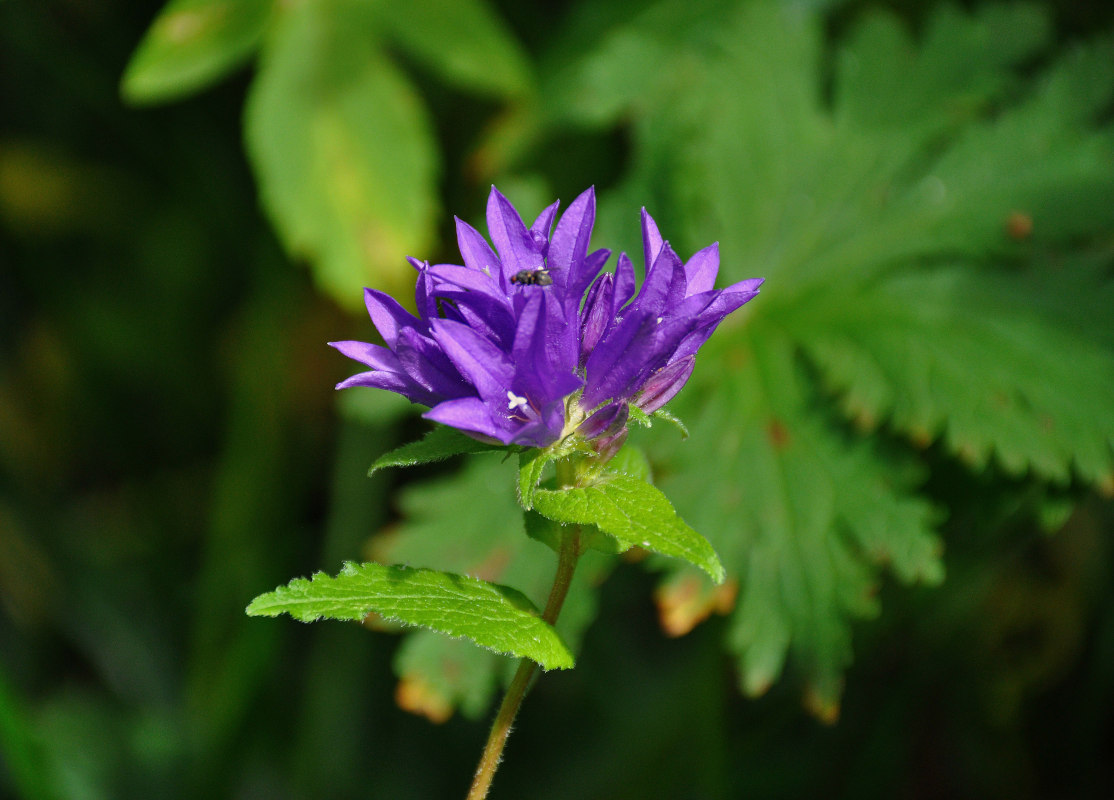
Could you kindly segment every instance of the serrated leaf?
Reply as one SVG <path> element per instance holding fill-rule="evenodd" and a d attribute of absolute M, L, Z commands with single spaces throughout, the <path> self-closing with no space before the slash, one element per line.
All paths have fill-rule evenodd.
<path fill-rule="evenodd" d="M 438 425 L 420 440 L 406 444 L 387 453 L 377 459 L 368 470 L 369 477 L 381 469 L 392 467 L 407 467 L 445 460 L 457 455 L 486 453 L 506 450 L 502 447 L 482 443 L 452 428 Z"/>
<path fill-rule="evenodd" d="M 756 325 L 754 331 L 711 342 L 703 363 L 727 361 L 744 366 L 721 373 L 714 385 L 698 371 L 694 393 L 682 392 L 676 400 L 694 422 L 691 440 L 676 451 L 674 470 L 663 485 L 680 507 L 710 535 L 732 576 L 740 582 L 739 603 L 731 621 L 728 645 L 739 655 L 744 689 L 750 694 L 761 694 L 778 678 L 791 651 L 810 682 L 812 695 L 828 709 L 838 706 L 842 672 L 851 659 L 851 617 L 871 617 L 878 611 L 875 593 L 881 566 L 888 565 L 902 580 L 935 583 L 943 578 L 939 541 L 931 531 L 935 515 L 931 506 L 911 493 L 917 473 L 906 474 L 863 443 L 848 439 L 816 414 L 791 342 L 774 328 Z"/>
<path fill-rule="evenodd" d="M 172 0 L 167 3 L 151 25 L 128 64 L 121 82 L 121 92 L 126 101 L 136 104 L 168 102 L 198 91 L 214 83 L 245 62 L 254 53 L 262 38 L 274 0 Z"/>
<path fill-rule="evenodd" d="M 679 20 L 684 3 L 660 0 L 595 33 L 589 13 L 579 16 L 580 37 L 569 36 L 564 69 L 545 71 L 547 107 L 539 116 L 600 125 L 622 122 L 635 141 L 630 169 L 611 196 L 616 207 L 646 205 L 680 254 L 720 241 L 722 282 L 766 276 L 764 296 L 729 319 L 704 349 L 690 385 L 670 406 L 692 422 L 692 436 L 685 446 L 656 453 L 660 483 L 695 527 L 708 535 L 740 584 L 740 606 L 732 620 L 730 645 L 739 655 L 747 691 L 758 692 L 778 677 L 789 653 L 810 681 L 810 706 L 830 714 L 837 706 L 842 669 L 850 660 L 850 619 L 875 613 L 874 588 L 885 565 L 904 580 L 938 581 L 942 576 L 932 506 L 915 493 L 921 476 L 896 467 L 910 460 L 878 436 L 858 441 L 841 427 L 800 356 L 806 352 L 844 410 L 869 431 L 885 418 L 922 444 L 943 430 L 951 447 L 979 466 L 990 453 L 1039 479 L 1081 476 L 1110 492 L 1110 392 L 1109 255 L 1095 255 L 1102 278 L 1088 291 L 1074 273 L 1088 247 L 1105 254 L 1114 215 L 1114 131 L 1105 112 L 1114 91 L 1114 46 L 1108 38 L 1051 52 L 1049 15 L 1035 3 L 978 4 L 972 11 L 941 3 L 914 31 L 883 11 L 850 16 L 836 41 L 824 16 L 794 4 L 738 0 L 701 19 Z M 910 280 L 945 263 L 958 272 L 996 274 L 993 291 L 978 278 L 946 289 L 929 284 L 894 295 L 890 280 Z M 597 227 L 607 241 L 637 252 L 637 227 L 602 208 Z M 657 23 L 669 17 L 675 24 L 667 40 Z"/>
<path fill-rule="evenodd" d="M 420 563 L 448 571 L 468 574 L 519 588 L 539 605 L 546 600 L 558 565 L 554 554 L 522 533 L 523 512 L 515 500 L 516 468 L 499 458 L 469 458 L 457 472 L 406 487 L 398 496 L 399 522 L 372 539 L 368 556 L 378 561 Z M 504 677 L 506 661 L 493 656 L 486 661 L 487 680 L 473 673 L 484 665 L 460 647 L 435 648 L 415 645 L 416 652 L 408 655 L 404 669 L 398 661 L 400 679 L 410 674 L 429 682 L 431 688 L 470 716 L 483 713 L 493 696 L 498 681 Z M 556 628 L 574 653 L 585 629 L 596 615 L 597 587 L 614 564 L 614 559 L 588 552 L 582 556 Z M 405 635 L 425 638 L 425 631 L 416 631 Z"/>
<path fill-rule="evenodd" d="M 446 79 L 469 89 L 508 96 L 522 95 L 530 88 L 532 81 L 528 58 L 508 27 L 485 0 L 388 0 L 379 4 L 378 11 L 390 36 L 405 50 Z"/>
<path fill-rule="evenodd" d="M 438 158 L 429 121 L 419 96 L 382 50 L 373 7 L 349 0 L 322 0 L 286 5 L 275 16 L 246 106 L 245 131 L 247 149 L 258 179 L 262 202 L 289 253 L 309 260 L 318 284 L 345 306 L 356 307 L 361 297 L 352 287 L 400 288 L 413 277 L 402 256 L 427 252 L 433 242 Z"/>
<path fill-rule="evenodd" d="M 465 637 L 494 652 L 532 659 L 546 669 L 573 667 L 574 658 L 555 630 L 541 619 L 537 608 L 518 590 L 466 576 L 434 570 L 366 563 L 357 565 L 349 561 L 335 578 L 319 572 L 310 579 L 295 579 L 285 586 L 255 598 L 246 609 L 249 616 L 277 616 L 285 612 L 305 623 L 324 618 L 339 620 L 360 620 L 373 612 L 389 620 L 426 628 L 455 637 Z"/>
<path fill-rule="evenodd" d="M 1051 31 L 1047 15 L 1035 3 L 978 7 L 971 16 L 943 3 L 931 17 L 918 43 L 900 18 L 882 10 L 863 18 L 841 45 L 837 58 L 835 111 L 841 121 L 865 128 L 897 128 L 903 137 L 933 135 L 982 110 L 988 100 L 999 95 L 1014 81 L 1008 68 L 1033 56 L 1047 40 Z"/>
<path fill-rule="evenodd" d="M 962 269 L 941 269 L 878 281 L 803 307 L 794 325 L 848 413 L 869 428 L 888 421 L 923 444 L 942 436 L 949 449 L 979 468 L 993 455 L 1005 470 L 1019 476 L 1030 470 L 1049 480 L 1066 484 L 1073 468 L 1081 478 L 1096 484 L 1114 486 L 1114 415 L 1109 402 L 1114 396 L 1114 353 L 1025 309 L 1025 298 L 1014 297 L 1014 281 Z"/>
<path fill-rule="evenodd" d="M 554 490 L 538 489 L 534 494 L 534 508 L 538 513 L 561 523 L 594 525 L 626 547 L 639 546 L 651 551 L 684 560 L 703 570 L 718 584 L 724 580 L 723 567 L 711 544 L 678 516 L 666 496 L 649 483 L 630 475 L 612 472 L 604 474 L 598 483 L 589 487 Z"/>

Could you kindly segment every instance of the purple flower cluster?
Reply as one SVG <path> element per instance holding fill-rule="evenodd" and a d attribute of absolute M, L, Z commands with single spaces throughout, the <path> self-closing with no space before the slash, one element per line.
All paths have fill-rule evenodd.
<path fill-rule="evenodd" d="M 415 317 L 386 293 L 365 288 L 367 310 L 386 346 L 348 340 L 329 344 L 370 368 L 338 384 L 337 389 L 363 385 L 394 391 L 430 409 L 423 415 L 486 441 L 543 448 L 573 433 L 591 441 L 599 451 L 614 452 L 624 439 L 631 404 L 650 414 L 670 400 L 691 376 L 696 352 L 725 317 L 755 296 L 763 279 L 746 280 L 719 291 L 713 288 L 719 265 L 718 244 L 709 245 L 684 264 L 661 236 L 652 218 L 642 210 L 646 277 L 637 295 L 633 263 L 623 253 L 614 272 L 600 273 L 611 251 L 588 249 L 595 216 L 594 190 L 582 192 L 553 227 L 559 203 L 548 206 L 528 228 L 508 200 L 493 187 L 487 205 L 487 222 L 494 250 L 477 230 L 457 218 L 457 235 L 464 266 L 408 260 L 417 271 Z"/>

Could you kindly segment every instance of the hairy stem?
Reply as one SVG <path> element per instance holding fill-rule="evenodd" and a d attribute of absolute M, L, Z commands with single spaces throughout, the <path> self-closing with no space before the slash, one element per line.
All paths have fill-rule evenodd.
<path fill-rule="evenodd" d="M 538 665 L 530 659 L 522 659 L 500 706 L 476 771 L 467 800 L 480 800 L 486 798 L 513 723 Z M 557 571 L 542 618 L 551 625 L 555 623 L 565 600 L 579 556 L 580 526 L 572 526 L 563 530 Z"/>

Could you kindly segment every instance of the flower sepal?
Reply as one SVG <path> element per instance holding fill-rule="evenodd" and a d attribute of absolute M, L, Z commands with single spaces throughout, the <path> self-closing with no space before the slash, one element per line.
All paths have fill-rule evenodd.
<path fill-rule="evenodd" d="M 653 421 L 657 419 L 668 423 L 678 428 L 681 433 L 682 439 L 687 439 L 689 435 L 688 428 L 680 418 L 664 408 L 660 408 L 651 413 L 647 413 L 633 404 L 630 410 L 630 420 L 643 427 L 649 428 L 653 426 Z"/>

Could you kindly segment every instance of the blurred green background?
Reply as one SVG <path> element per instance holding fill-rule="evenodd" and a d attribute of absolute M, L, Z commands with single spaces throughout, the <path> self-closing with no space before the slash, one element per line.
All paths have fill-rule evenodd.
<path fill-rule="evenodd" d="M 665 561 L 587 563 L 564 632 L 580 645 L 576 670 L 543 675 L 525 705 L 491 796 L 543 798 L 1114 797 L 1114 278 L 1114 9 L 1106 2 L 985 3 L 570 0 L 532 5 L 499 0 L 176 0 L 169 4 L 115 0 L 1 0 L 0 18 L 0 796 L 18 798 L 420 798 L 464 796 L 506 660 L 426 634 L 395 636 L 354 625 L 247 619 L 246 602 L 290 578 L 365 557 L 467 571 L 543 594 L 553 556 L 521 534 L 506 464 L 483 460 L 366 479 L 373 458 L 427 428 L 397 397 L 330 389 L 353 370 L 325 341 L 374 336 L 360 305 L 362 285 L 410 292 L 406 255 L 453 262 L 452 214 L 478 223 L 492 181 L 528 215 L 595 184 L 600 206 L 595 244 L 626 248 L 640 264 L 637 209 L 646 205 L 683 257 L 718 239 L 725 282 L 765 275 L 764 293 L 710 343 L 675 410 L 693 430 L 687 442 L 658 425 L 637 438 L 683 516 L 716 544 L 733 579 L 721 594 Z"/>

